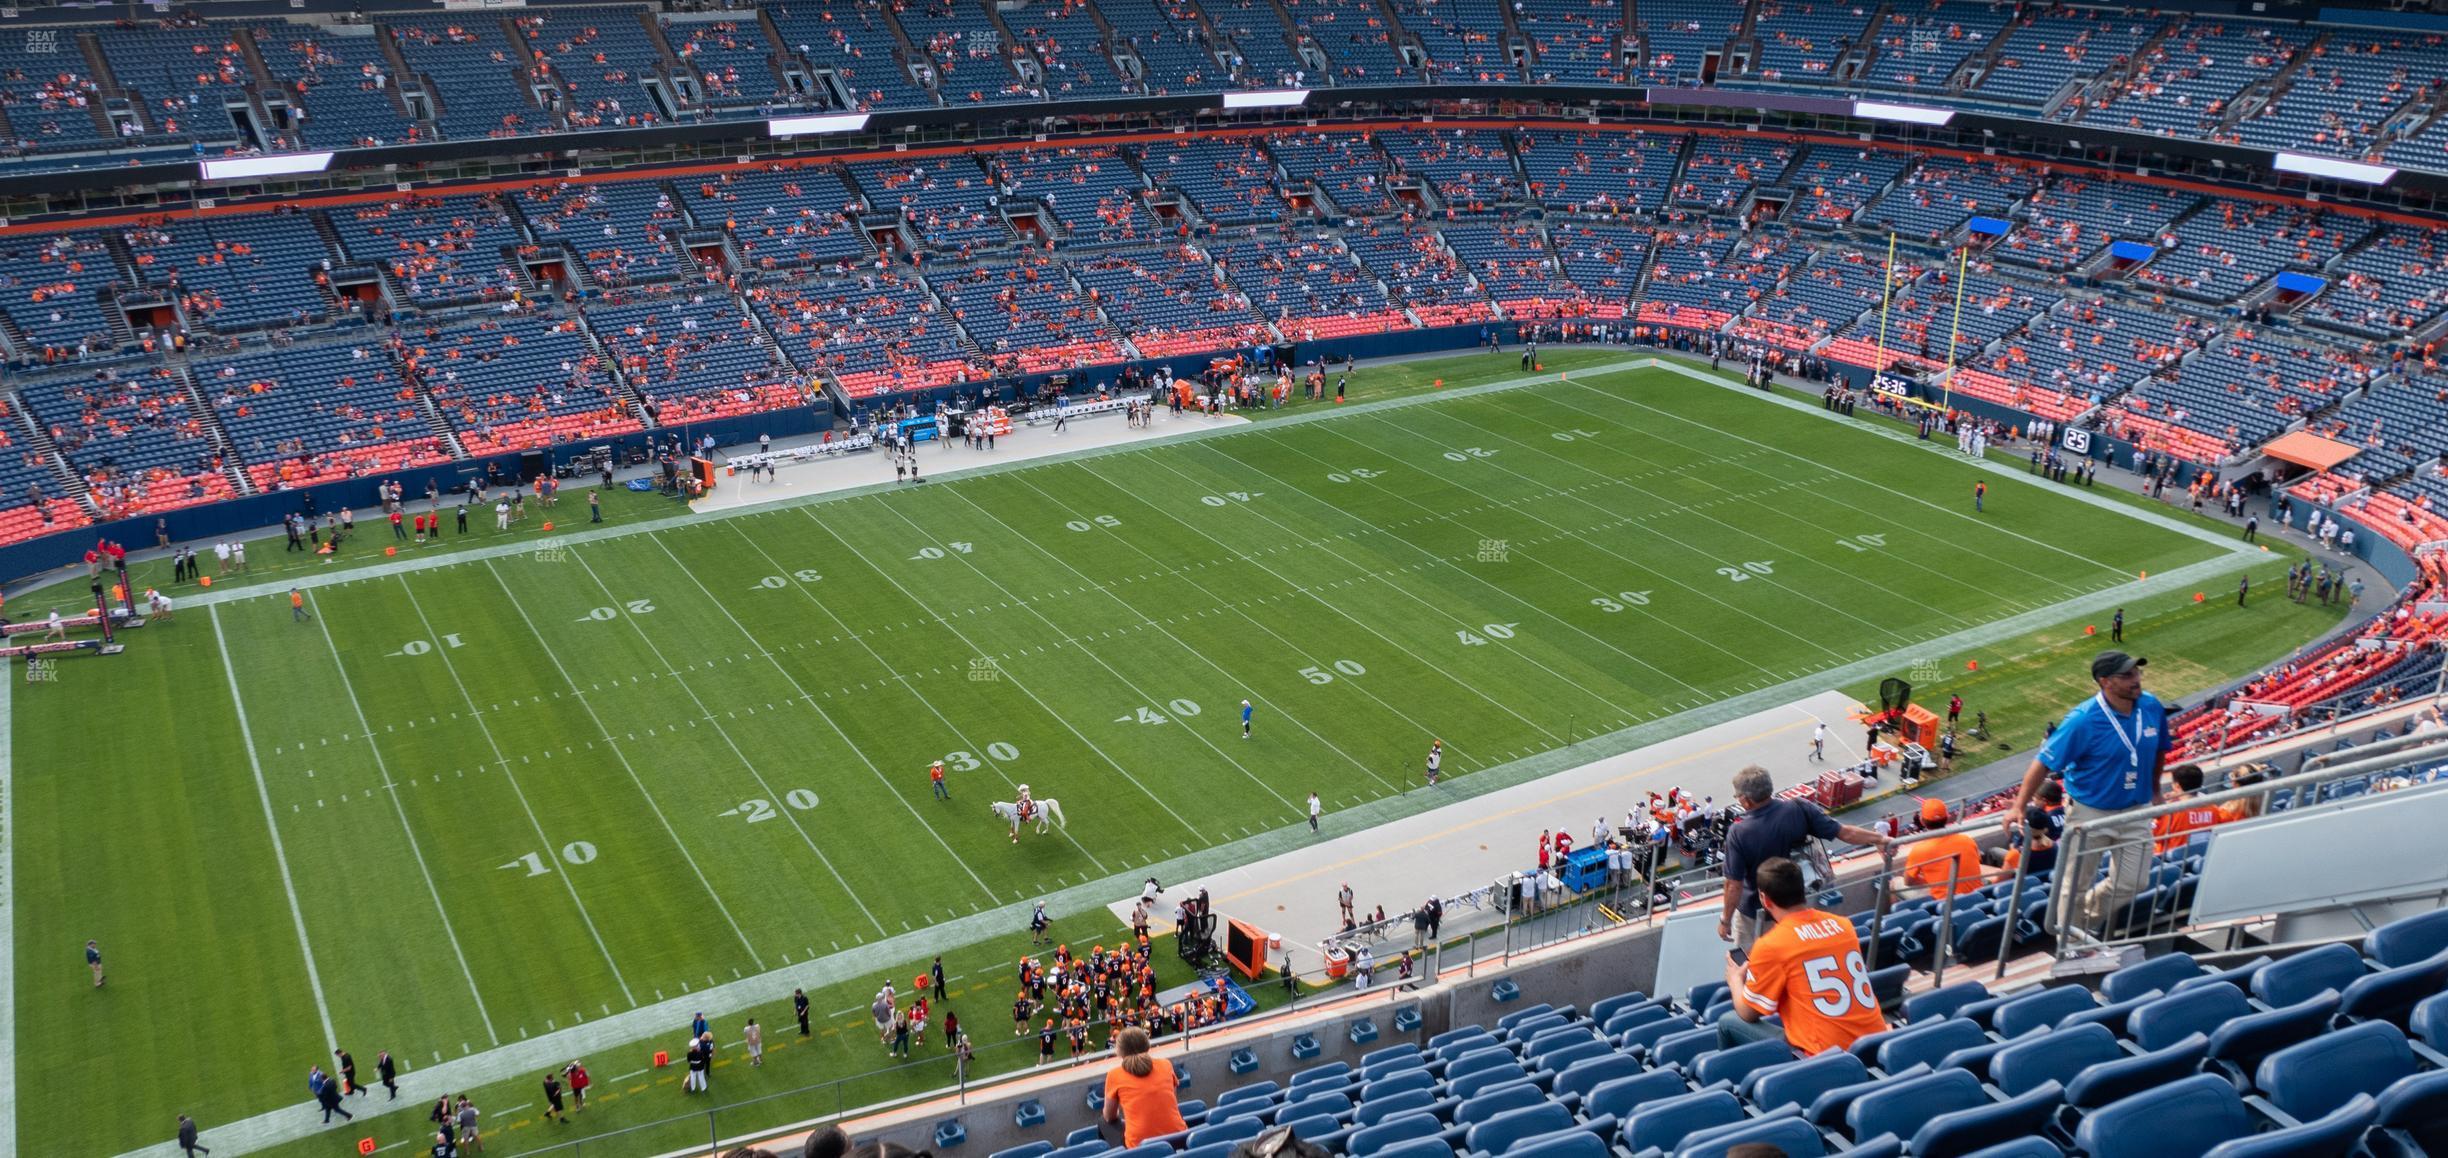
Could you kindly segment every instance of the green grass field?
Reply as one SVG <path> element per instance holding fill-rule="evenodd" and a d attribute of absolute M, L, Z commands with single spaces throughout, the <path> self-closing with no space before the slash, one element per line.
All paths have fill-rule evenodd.
<path fill-rule="evenodd" d="M 364 564 L 310 591 L 311 622 L 293 622 L 282 582 L 134 633 L 125 656 L 62 662 L 55 681 L 12 688 L 17 1091 L 20 1152 L 114 1154 L 163 1140 L 182 1110 L 209 1127 L 278 1109 L 310 1121 L 302 1075 L 337 1043 L 431 1067 L 739 980 L 767 978 L 759 1016 L 784 1040 L 790 987 L 840 953 L 870 950 L 906 979 L 929 929 L 1296 823 L 1311 789 L 1340 809 L 1412 790 L 1432 736 L 1459 775 L 1869 657 L 1910 652 L 2002 618 L 2220 556 L 2221 548 L 2051 491 L 2000 479 L 1975 517 L 1972 480 L 2002 473 L 1664 372 L 1609 373 L 1455 398 L 1410 389 L 1431 376 L 1453 388 L 1509 377 L 1514 361 L 1480 356 L 1367 372 L 1371 393 L 1419 401 L 853 496 L 610 536 L 411 570 Z M 879 1067 L 858 1023 L 873 975 L 811 988 L 827 1032 L 757 1071 L 723 1069 L 716 1096 L 735 1102 Z M 497 1116 L 512 1151 L 702 1108 L 654 1078 L 598 1085 L 598 1106 L 575 1128 Z M 1026 937 L 961 940 L 946 960 L 976 990 L 981 1044 L 1008 1033 L 1004 972 Z M 1073 827 L 1013 844 L 986 810 L 1022 782 L 1062 803 Z M 2216 663 L 2260 663 L 2323 626 L 2270 600 L 2272 619 L 2222 645 Z M 352 1154 L 358 1136 L 408 1140 L 422 1112 L 279 1147 L 283 1154 Z M 825 1095 L 849 1106 L 947 1081 L 932 1062 Z M 641 1026 L 636 1047 L 588 1061 L 600 1080 L 629 1073 L 677 1024 Z M 830 1112 L 823 1098 L 741 1109 L 724 1132 Z M 92 990 L 78 949 L 91 937 L 109 954 L 111 984 Z M 533 1080 L 483 1087 L 480 1105 L 534 1103 Z M 700 1128 L 637 1137 L 638 1153 L 704 1140 Z M 1075 944 L 1112 930 L 1101 912 L 1069 917 Z M 950 764 L 954 801 L 931 800 L 925 768 Z M 1621 360 L 1619 351 L 1552 357 L 1550 370 Z M 1235 709 L 1255 704 L 1254 739 L 1242 741 Z M 644 503 L 619 512 L 636 522 L 678 508 Z M 711 1008 L 730 1034 L 745 1011 Z"/>

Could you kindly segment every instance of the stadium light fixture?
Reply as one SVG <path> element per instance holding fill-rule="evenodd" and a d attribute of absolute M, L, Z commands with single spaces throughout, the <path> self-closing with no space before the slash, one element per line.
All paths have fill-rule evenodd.
<path fill-rule="evenodd" d="M 201 175 L 204 180 L 234 180 L 322 172 L 327 170 L 335 155 L 333 151 L 205 160 L 201 165 Z"/>
<path fill-rule="evenodd" d="M 1858 100 L 1853 103 L 1853 115 L 1866 119 L 1931 126 L 1944 126 L 1950 123 L 1955 114 L 1953 110 L 1937 109 L 1883 102 Z"/>
<path fill-rule="evenodd" d="M 856 132 L 863 130 L 870 119 L 869 113 L 802 116 L 770 119 L 768 123 L 769 135 L 779 137 Z"/>
<path fill-rule="evenodd" d="M 1304 106 L 1310 94 L 1310 90 L 1300 89 L 1243 91 L 1222 93 L 1223 109 L 1294 108 Z"/>
<path fill-rule="evenodd" d="M 2390 167 L 2350 162 L 2290 152 L 2280 151 L 2273 154 L 2277 171 L 2295 173 L 2369 185 L 2385 185 L 2397 175 L 2398 170 Z"/>

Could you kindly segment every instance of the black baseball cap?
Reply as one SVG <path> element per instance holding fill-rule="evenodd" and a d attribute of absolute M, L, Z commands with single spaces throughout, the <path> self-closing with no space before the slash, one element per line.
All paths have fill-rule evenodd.
<path fill-rule="evenodd" d="M 2091 674 L 2095 681 L 2132 672 L 2147 665 L 2147 659 L 2136 658 L 2120 651 L 2111 651 L 2101 652 L 2091 663 Z"/>

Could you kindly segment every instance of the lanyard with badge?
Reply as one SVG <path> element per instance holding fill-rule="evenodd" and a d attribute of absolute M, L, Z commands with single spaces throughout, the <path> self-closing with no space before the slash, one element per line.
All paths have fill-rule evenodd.
<path fill-rule="evenodd" d="M 2135 714 L 2135 736 L 2129 737 L 2117 719 L 2116 712 L 2105 702 L 2104 694 L 2094 693 L 2103 717 L 2129 754 L 2129 771 L 2125 780 L 2125 788 L 2130 789 L 2138 787 L 2141 766 L 2137 743 L 2142 731 L 2140 724 L 2139 703 L 2137 699 Z"/>

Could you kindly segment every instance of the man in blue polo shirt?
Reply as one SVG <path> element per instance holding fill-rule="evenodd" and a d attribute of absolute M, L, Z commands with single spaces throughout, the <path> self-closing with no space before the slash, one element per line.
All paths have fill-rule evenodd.
<path fill-rule="evenodd" d="M 2095 934 L 2146 885 L 2152 861 L 2149 819 L 2119 820 L 2118 815 L 2154 805 L 2166 740 L 2165 711 L 2159 701 L 2140 687 L 2145 660 L 2108 650 L 2091 661 L 2096 694 L 2067 713 L 2026 772 L 2019 792 L 2003 823 L 2010 833 L 2023 822 L 2025 811 L 2051 773 L 2061 777 L 2066 798 L 2065 823 L 2078 841 L 2059 862 L 2053 912 L 2078 916 L 2081 928 Z M 2108 849 L 2110 872 L 2097 883 L 2088 883 L 2096 856 L 2084 856 L 2084 849 Z M 2071 908 L 2077 881 L 2089 884 L 2079 895 L 2079 908 Z"/>

